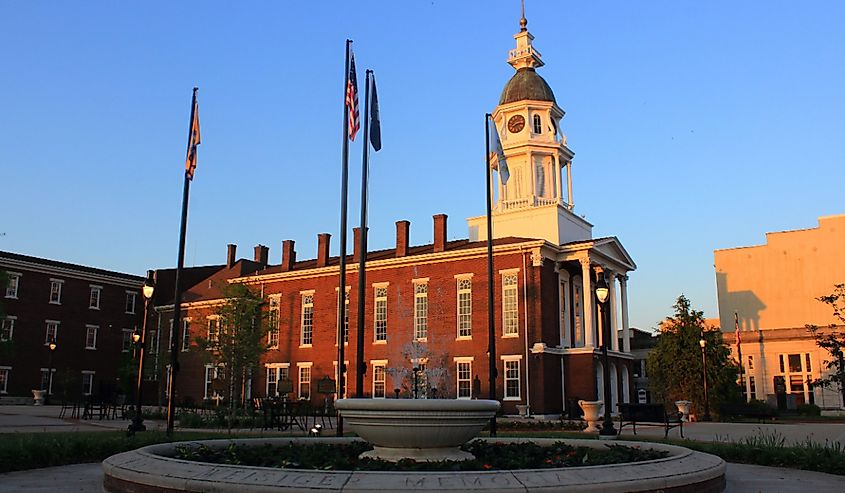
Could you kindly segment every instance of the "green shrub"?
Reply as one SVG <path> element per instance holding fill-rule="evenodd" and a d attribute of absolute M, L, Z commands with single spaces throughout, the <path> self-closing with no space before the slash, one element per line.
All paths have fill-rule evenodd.
<path fill-rule="evenodd" d="M 814 404 L 803 404 L 798 406 L 797 410 L 800 415 L 807 416 L 817 416 L 815 417 L 821 416 L 821 408 Z"/>

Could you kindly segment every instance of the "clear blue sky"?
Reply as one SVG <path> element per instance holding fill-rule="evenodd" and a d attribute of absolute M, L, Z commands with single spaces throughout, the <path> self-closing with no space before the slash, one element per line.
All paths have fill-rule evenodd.
<path fill-rule="evenodd" d="M 0 216 L 0 249 L 138 274 L 149 268 L 173 266 L 176 261 L 182 181 L 191 88 L 199 85 L 203 143 L 191 194 L 187 265 L 223 263 L 228 243 L 238 243 L 240 256 L 251 257 L 254 244 L 270 245 L 272 262 L 279 262 L 282 239 L 295 239 L 299 258 L 314 258 L 317 233 L 330 232 L 337 249 L 344 38 L 353 38 L 359 69 L 374 68 L 379 83 L 384 149 L 371 159 L 371 248 L 392 247 L 396 220 L 409 219 L 412 244 L 431 242 L 433 213 L 449 214 L 449 238 L 467 237 L 465 218 L 484 213 L 483 114 L 492 110 L 513 69 L 505 63 L 519 19 L 519 1 L 415 1 L 349 2 L 114 2 L 8 1 L 0 3 L 0 176 L 4 204 Z M 650 329 L 671 312 L 673 300 L 683 292 L 708 316 L 716 316 L 713 249 L 763 243 L 765 232 L 816 226 L 816 216 L 845 212 L 842 195 L 845 130 L 845 2 L 730 1 L 619 1 L 577 2 L 527 0 L 526 15 L 546 65 L 540 70 L 567 114 L 562 127 L 576 156 L 573 170 L 576 210 L 595 225 L 594 236 L 617 235 L 639 266 L 629 282 L 632 325 Z M 351 146 L 350 226 L 358 222 L 361 139 Z"/>

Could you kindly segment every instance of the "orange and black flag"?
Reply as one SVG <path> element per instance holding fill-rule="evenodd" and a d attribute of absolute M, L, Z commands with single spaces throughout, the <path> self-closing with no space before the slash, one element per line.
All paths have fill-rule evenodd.
<path fill-rule="evenodd" d="M 197 88 L 194 88 L 191 115 L 191 119 L 186 160 L 186 177 L 190 180 L 194 179 L 193 178 L 197 163 L 197 146 L 201 143 L 199 117 L 197 97 Z"/>

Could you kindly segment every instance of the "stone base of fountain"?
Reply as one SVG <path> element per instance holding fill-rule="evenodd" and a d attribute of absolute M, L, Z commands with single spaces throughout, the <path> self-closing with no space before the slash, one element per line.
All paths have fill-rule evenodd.
<path fill-rule="evenodd" d="M 226 493 L 263 492 L 338 492 L 373 493 L 382 491 L 451 492 L 555 492 L 572 491 L 602 493 L 644 493 L 648 492 L 681 493 L 719 493 L 725 490 L 725 462 L 718 457 L 676 446 L 655 443 L 618 441 L 613 443 L 668 451 L 669 457 L 632 463 L 595 466 L 523 470 L 410 472 L 380 471 L 327 471 L 287 469 L 203 463 L 172 458 L 177 446 L 200 443 L 213 448 L 224 448 L 233 443 L 245 446 L 282 446 L 289 443 L 349 443 L 353 438 L 271 438 L 263 439 L 213 440 L 152 445 L 113 456 L 103 461 L 104 476 L 103 491 L 110 493 L 150 493 L 203 492 Z M 551 446 L 558 439 L 491 439 L 499 444 L 530 441 L 545 446 Z M 596 440 L 567 439 L 569 445 L 604 448 L 607 443 Z"/>

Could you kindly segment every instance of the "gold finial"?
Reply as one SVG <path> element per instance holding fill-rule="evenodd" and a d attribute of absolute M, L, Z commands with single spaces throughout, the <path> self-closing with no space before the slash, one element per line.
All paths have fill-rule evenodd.
<path fill-rule="evenodd" d="M 527 20 L 525 17 L 524 0 L 521 0 L 521 12 L 520 27 L 520 31 L 523 32 L 527 30 Z"/>

